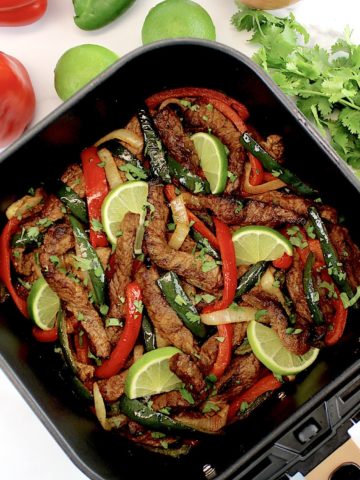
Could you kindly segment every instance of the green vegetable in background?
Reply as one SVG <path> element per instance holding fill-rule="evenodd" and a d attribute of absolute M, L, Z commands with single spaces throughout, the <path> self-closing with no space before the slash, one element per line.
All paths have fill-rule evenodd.
<path fill-rule="evenodd" d="M 124 12 L 133 4 L 135 0 L 73 0 L 73 3 L 75 12 L 74 23 L 80 28 L 84 30 L 93 30 L 98 29 L 112 22 L 113 21 Z"/>
<path fill-rule="evenodd" d="M 83 44 L 69 49 L 61 56 L 56 65 L 54 74 L 55 74 L 54 82 L 56 91 L 58 95 L 62 100 L 66 100 L 74 94 L 112 64 L 119 58 L 117 54 L 106 48 L 98 45 L 88 44 Z"/>
<path fill-rule="evenodd" d="M 360 80 L 359 76 L 360 62 L 360 46 L 352 43 L 349 28 L 345 29 L 344 38 L 338 39 L 329 51 L 317 46 L 306 46 L 311 38 L 305 28 L 297 22 L 292 14 L 283 19 L 261 10 L 255 10 L 242 6 L 230 21 L 240 31 L 244 30 L 253 32 L 250 42 L 261 45 L 260 49 L 252 57 L 273 79 L 285 93 L 295 98 L 299 109 L 318 126 L 323 135 L 329 135 L 332 145 L 339 155 L 354 169 L 356 174 L 360 177 Z"/>

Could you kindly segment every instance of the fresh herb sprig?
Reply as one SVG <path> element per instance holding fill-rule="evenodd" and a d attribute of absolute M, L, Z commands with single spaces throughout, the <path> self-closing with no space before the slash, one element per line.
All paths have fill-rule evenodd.
<path fill-rule="evenodd" d="M 360 176 L 360 47 L 351 41 L 351 31 L 346 27 L 343 38 L 339 38 L 328 51 L 316 45 L 310 46 L 310 35 L 304 27 L 297 22 L 293 14 L 283 18 L 278 17 L 264 11 L 251 9 L 240 4 L 238 12 L 233 15 L 231 22 L 240 31 L 246 30 L 253 33 L 250 42 L 260 45 L 260 49 L 253 55 L 253 59 L 268 73 L 285 93 L 295 98 L 298 108 L 317 125 L 324 136 L 328 135 L 332 145 L 339 155 L 354 169 L 356 174 Z"/>

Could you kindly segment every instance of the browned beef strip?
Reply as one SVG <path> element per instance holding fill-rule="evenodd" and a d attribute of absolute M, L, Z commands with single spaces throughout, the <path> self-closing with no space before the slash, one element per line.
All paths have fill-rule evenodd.
<path fill-rule="evenodd" d="M 98 385 L 101 393 L 105 401 L 111 402 L 115 401 L 120 398 L 124 391 L 125 380 L 128 372 L 128 369 L 118 374 L 113 376 L 108 379 L 102 380 L 98 380 Z"/>
<path fill-rule="evenodd" d="M 70 225 L 66 224 L 57 224 L 50 228 L 46 233 L 40 256 L 40 263 L 44 277 L 50 286 L 59 297 L 66 309 L 72 313 L 77 319 L 80 313 L 85 318 L 82 322 L 82 326 L 87 333 L 97 356 L 102 357 L 107 357 L 110 352 L 110 345 L 101 318 L 89 300 L 87 292 L 83 286 L 75 282 L 59 270 L 49 258 L 54 255 L 58 256 L 65 253 L 74 246 L 74 239 Z"/>
<path fill-rule="evenodd" d="M 243 220 L 242 205 L 237 202 L 235 198 L 211 195 L 195 195 L 188 193 L 184 193 L 183 197 L 186 204 L 191 210 L 201 210 L 208 209 L 219 219 L 225 223 L 231 225 L 237 225 Z"/>
<path fill-rule="evenodd" d="M 20 275 L 28 277 L 31 277 L 31 281 L 34 281 L 41 276 L 41 272 L 40 268 L 37 263 L 36 259 L 39 249 L 33 251 L 25 254 L 25 248 L 13 248 L 11 257 L 12 263 L 16 272 Z"/>
<path fill-rule="evenodd" d="M 276 191 L 272 191 L 255 195 L 248 195 L 253 200 L 258 201 L 263 203 L 281 207 L 287 210 L 290 210 L 296 213 L 300 216 L 307 217 L 308 215 L 308 208 L 315 203 L 310 200 L 293 194 Z M 316 205 L 322 217 L 332 223 L 337 223 L 337 215 L 336 210 L 329 206 L 325 205 Z"/>
<path fill-rule="evenodd" d="M 267 310 L 267 315 L 270 319 L 271 326 L 279 337 L 282 343 L 288 350 L 297 355 L 301 355 L 305 353 L 309 350 L 310 346 L 308 342 L 309 338 L 308 322 L 307 322 L 298 315 L 294 327 L 303 330 L 298 334 L 290 334 L 286 333 L 286 329 L 289 327 L 287 318 L 280 304 L 275 301 L 265 293 L 259 292 L 255 294 L 251 291 L 250 293 L 243 295 L 242 298 L 245 302 L 260 310 Z"/>
<path fill-rule="evenodd" d="M 91 365 L 85 364 L 80 362 L 76 362 L 76 364 L 78 371 L 78 375 L 80 379 L 84 382 L 91 380 L 94 376 L 95 371 L 95 367 Z"/>
<path fill-rule="evenodd" d="M 165 270 L 170 270 L 185 278 L 187 282 L 207 292 L 211 293 L 222 285 L 222 278 L 220 270 L 217 266 L 209 271 L 203 271 L 203 264 L 202 260 L 189 253 L 175 250 L 169 247 L 166 241 L 166 226 L 168 222 L 169 209 L 166 205 L 163 193 L 162 186 L 156 185 L 150 185 L 148 200 L 154 207 L 154 211 L 148 213 L 147 219 L 149 223 L 146 229 L 145 236 L 146 247 L 149 255 L 152 261 L 161 268 Z"/>
<path fill-rule="evenodd" d="M 227 392 L 226 398 L 229 400 L 243 391 L 252 385 L 258 377 L 260 370 L 260 363 L 256 357 L 252 354 L 234 357 L 231 363 L 220 379 L 216 383 L 215 385 L 219 395 L 223 394 Z"/>
<path fill-rule="evenodd" d="M 208 375 L 210 372 L 216 360 L 218 353 L 218 347 L 219 343 L 216 338 L 218 334 L 215 334 L 203 343 L 200 350 L 200 354 L 199 365 L 204 375 Z"/>
<path fill-rule="evenodd" d="M 85 181 L 82 169 L 81 169 L 80 165 L 76 164 L 70 164 L 66 169 L 61 178 L 62 182 L 63 182 L 76 192 L 79 197 L 84 198 L 86 194 L 85 185 Z"/>
<path fill-rule="evenodd" d="M 260 141 L 260 143 L 265 150 L 276 160 L 280 163 L 282 163 L 284 159 L 283 160 L 284 150 L 285 150 L 283 140 L 281 136 L 274 134 L 273 135 L 269 135 L 266 139 L 266 141 Z"/>
<path fill-rule="evenodd" d="M 209 108 L 205 102 L 200 100 L 195 103 L 199 105 L 199 109 L 187 109 L 184 113 L 185 120 L 189 124 L 190 128 L 200 129 L 207 132 L 211 128 L 211 133 L 220 139 L 222 143 L 226 145 L 230 151 L 229 156 L 228 170 L 237 177 L 234 182 L 228 180 L 224 193 L 231 194 L 238 191 L 247 155 L 244 148 L 240 142 L 240 134 L 232 122 L 227 119 L 224 115 L 215 108 Z"/>
<path fill-rule="evenodd" d="M 194 147 L 194 145 L 190 138 L 186 135 L 180 120 L 174 111 L 169 107 L 165 107 L 156 114 L 154 118 L 154 121 L 161 139 L 170 155 L 179 163 L 191 171 L 195 173 L 199 164 L 199 159 Z"/>
<path fill-rule="evenodd" d="M 226 402 L 219 397 L 212 397 L 211 400 L 212 405 L 216 405 L 219 410 L 212 410 L 208 413 L 196 412 L 190 412 L 188 411 L 182 412 L 174 416 L 174 419 L 183 423 L 199 431 L 207 433 L 219 433 L 226 424 L 229 406 Z M 205 403 L 202 408 L 206 405 Z"/>
<path fill-rule="evenodd" d="M 233 339 L 232 343 L 234 349 L 235 348 L 241 344 L 244 339 L 246 335 L 247 330 L 248 322 L 241 322 L 237 323 L 233 323 Z"/>
<path fill-rule="evenodd" d="M 338 254 L 339 260 L 343 265 L 349 282 L 351 287 L 355 291 L 357 286 L 360 285 L 360 249 L 352 240 L 348 231 L 345 227 L 335 225 L 330 229 L 329 233 L 331 241 L 335 247 Z"/>
<path fill-rule="evenodd" d="M 305 219 L 294 212 L 278 206 L 269 205 L 255 201 L 250 201 L 242 211 L 242 219 L 238 226 L 255 225 L 253 224 L 268 226 L 274 228 L 286 223 L 301 224 L 305 223 Z"/>
<path fill-rule="evenodd" d="M 303 267 L 300 259 L 298 254 L 294 248 L 293 262 L 292 266 L 286 273 L 286 285 L 291 299 L 294 305 L 297 314 L 307 321 L 312 322 L 311 314 L 308 306 L 304 291 L 303 282 Z"/>
<path fill-rule="evenodd" d="M 179 353 L 170 358 L 169 363 L 170 370 L 174 372 L 183 382 L 188 390 L 196 395 L 200 395 L 205 391 L 206 385 L 202 374 L 197 364 L 193 361 L 189 355 Z"/>
<path fill-rule="evenodd" d="M 184 352 L 191 355 L 198 352 L 198 348 L 195 342 L 192 334 L 186 327 L 166 301 L 161 292 L 156 282 L 159 277 L 156 267 L 153 266 L 147 270 L 145 266 L 142 266 L 135 275 L 136 280 L 139 284 L 143 294 L 143 301 L 152 322 L 161 336 L 175 346 Z"/>
<path fill-rule="evenodd" d="M 172 409 L 186 409 L 193 408 L 193 405 L 183 398 L 182 394 L 177 389 L 172 391 L 157 395 L 151 397 L 153 410 L 158 411 L 164 408 L 169 407 Z"/>
<path fill-rule="evenodd" d="M 60 200 L 54 195 L 50 195 L 46 197 L 43 207 L 39 212 L 36 206 L 33 211 L 35 214 L 28 218 L 26 222 L 21 226 L 26 229 L 35 226 L 39 228 L 39 232 L 45 230 L 45 227 L 40 224 L 39 225 L 39 221 L 46 218 L 48 220 L 52 222 L 58 221 L 64 217 L 64 206 Z"/>
<path fill-rule="evenodd" d="M 111 248 L 109 247 L 97 247 L 96 250 L 96 252 L 102 265 L 105 271 L 108 266 L 109 261 L 111 254 Z"/>
<path fill-rule="evenodd" d="M 139 216 L 130 212 L 125 215 L 120 228 L 122 235 L 118 238 L 115 252 L 114 275 L 110 281 L 109 290 L 110 304 L 109 317 L 122 318 L 124 315 L 124 305 L 125 289 L 131 280 L 131 276 L 133 257 L 134 243 L 139 220 Z"/>

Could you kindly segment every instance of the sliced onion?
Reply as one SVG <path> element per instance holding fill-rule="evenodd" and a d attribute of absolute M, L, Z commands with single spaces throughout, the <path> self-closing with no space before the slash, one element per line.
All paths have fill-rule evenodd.
<path fill-rule="evenodd" d="M 249 322 L 255 319 L 256 312 L 258 311 L 256 308 L 243 306 L 239 306 L 237 309 L 229 308 L 222 310 L 217 311 L 210 313 L 200 315 L 202 322 L 207 325 L 212 325 L 212 326 L 224 324 L 244 322 Z"/>
<path fill-rule="evenodd" d="M 111 132 L 98 140 L 94 145 L 96 147 L 109 140 L 117 139 L 126 143 L 138 150 L 141 150 L 143 146 L 143 138 L 131 131 L 126 129 L 118 129 Z"/>
<path fill-rule="evenodd" d="M 248 193 L 254 194 L 258 194 L 279 189 L 285 187 L 286 183 L 279 179 L 269 181 L 260 185 L 255 186 L 251 185 L 250 181 L 250 177 L 251 167 L 250 163 L 245 163 L 245 174 L 244 179 L 243 190 Z"/>
<path fill-rule="evenodd" d="M 180 249 L 188 234 L 189 234 L 190 228 L 188 216 L 185 204 L 182 195 L 180 195 L 170 202 L 170 206 L 172 211 L 172 215 L 176 226 L 174 233 L 173 233 L 169 242 L 169 246 L 173 249 L 178 250 Z"/>
<path fill-rule="evenodd" d="M 281 303 L 284 309 L 289 316 L 291 312 L 288 306 L 287 306 L 285 298 L 279 287 L 274 286 L 275 279 L 274 276 L 275 268 L 270 266 L 262 276 L 260 282 L 260 286 L 262 290 L 274 297 Z"/>
<path fill-rule="evenodd" d="M 121 176 L 115 161 L 111 153 L 105 148 L 101 148 L 98 152 L 98 156 L 105 164 L 104 168 L 107 180 L 111 190 L 123 183 Z"/>
<path fill-rule="evenodd" d="M 108 421 L 106 417 L 106 409 L 104 401 L 97 383 L 95 382 L 94 381 L 93 388 L 94 404 L 95 408 L 95 412 L 100 424 L 104 429 L 108 431 L 111 430 L 111 426 Z"/>
<path fill-rule="evenodd" d="M 185 109 L 185 108 L 181 100 L 177 98 L 167 98 L 169 99 L 165 99 L 161 104 L 160 103 L 159 110 L 161 110 L 167 106 L 167 105 L 171 104 L 175 104 L 179 106 L 183 109 Z"/>
<path fill-rule="evenodd" d="M 145 230 L 145 224 L 144 226 L 146 215 L 146 211 L 145 211 L 140 214 L 139 224 L 137 228 L 135 240 L 134 245 L 134 251 L 135 255 L 140 255 L 142 252 L 142 247 Z"/>
<path fill-rule="evenodd" d="M 6 211 L 6 216 L 9 220 L 15 217 L 21 216 L 25 213 L 32 209 L 36 206 L 43 200 L 43 195 L 39 192 L 41 191 L 37 189 L 34 196 L 26 195 L 20 199 L 16 201 L 9 206 Z"/>

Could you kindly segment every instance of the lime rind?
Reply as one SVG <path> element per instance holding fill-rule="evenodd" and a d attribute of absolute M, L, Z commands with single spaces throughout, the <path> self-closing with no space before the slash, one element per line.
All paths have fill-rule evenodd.
<path fill-rule="evenodd" d="M 280 257 L 285 253 L 291 256 L 293 255 L 293 247 L 286 237 L 285 237 L 277 231 L 268 227 L 262 226 L 248 226 L 246 227 L 242 227 L 235 231 L 232 236 L 235 250 L 237 265 L 246 264 L 253 264 L 262 261 L 270 261 L 275 260 Z"/>
<path fill-rule="evenodd" d="M 125 394 L 131 399 L 162 393 L 181 388 L 182 382 L 169 368 L 168 362 L 171 357 L 177 353 L 181 353 L 180 350 L 174 347 L 163 347 L 146 353 L 135 362 L 130 368 L 125 381 Z"/>
<path fill-rule="evenodd" d="M 316 359 L 319 353 L 319 349 L 312 347 L 309 351 L 302 355 L 296 355 L 289 351 L 283 346 L 279 337 L 272 329 L 253 320 L 249 325 L 247 331 L 248 340 L 253 351 L 258 360 L 274 373 L 280 375 L 296 375 L 310 366 Z"/>
<path fill-rule="evenodd" d="M 29 316 L 36 326 L 43 330 L 49 330 L 54 327 L 56 318 L 60 308 L 60 300 L 56 293 L 52 290 L 44 278 L 41 277 L 35 281 L 30 291 L 27 301 Z"/>
<path fill-rule="evenodd" d="M 200 164 L 205 176 L 209 183 L 211 192 L 213 194 L 218 194 L 223 192 L 226 186 L 227 179 L 228 161 L 226 151 L 224 146 L 218 138 L 211 134 L 200 132 L 195 134 L 191 137 L 200 160 Z"/>

